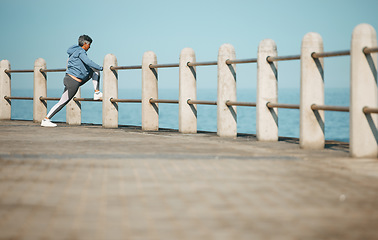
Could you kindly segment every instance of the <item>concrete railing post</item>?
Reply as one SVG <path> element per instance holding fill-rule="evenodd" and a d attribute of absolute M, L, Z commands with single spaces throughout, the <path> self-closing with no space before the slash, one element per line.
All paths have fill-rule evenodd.
<path fill-rule="evenodd" d="M 256 129 L 257 139 L 260 141 L 278 141 L 278 113 L 276 108 L 271 109 L 267 107 L 267 102 L 273 103 L 277 103 L 278 99 L 277 62 L 271 63 L 267 61 L 267 57 L 272 56 L 272 57 L 277 56 L 277 49 L 276 45 L 274 41 L 270 39 L 266 39 L 261 41 L 258 48 L 257 63 L 257 90 L 256 113 Z"/>
<path fill-rule="evenodd" d="M 43 58 L 39 58 L 35 60 L 34 67 L 34 85 L 33 106 L 33 121 L 36 122 L 40 122 L 46 117 L 47 113 L 47 105 L 46 101 L 42 101 L 41 102 L 40 97 L 47 97 L 47 74 L 40 71 L 42 69 L 46 69 L 46 62 Z"/>
<path fill-rule="evenodd" d="M 152 104 L 149 101 L 151 98 L 158 99 L 158 80 L 157 69 L 151 69 L 149 66 L 152 64 L 157 64 L 157 58 L 154 52 L 150 51 L 144 53 L 142 63 L 142 130 L 147 131 L 157 131 L 159 128 L 159 110 L 157 102 Z"/>
<path fill-rule="evenodd" d="M 354 157 L 377 157 L 378 151 L 377 143 L 378 143 L 377 114 L 364 114 L 362 109 L 366 106 L 376 108 L 378 107 L 377 84 L 377 53 L 365 54 L 363 52 L 363 48 L 368 47 L 377 47 L 377 43 L 376 32 L 373 27 L 367 24 L 360 24 L 353 30 L 351 45 L 351 55 L 350 108 L 350 154 Z"/>
<path fill-rule="evenodd" d="M 195 62 L 196 60 L 194 51 L 190 48 L 186 48 L 181 51 L 179 65 L 179 132 L 184 133 L 197 133 L 197 109 L 196 105 L 190 105 L 187 103 L 187 99 L 196 100 L 196 68 L 187 65 L 188 62 Z"/>
<path fill-rule="evenodd" d="M 226 60 L 230 59 L 231 60 L 235 59 L 235 51 L 233 46 L 229 44 L 224 44 L 219 48 L 218 59 L 218 81 L 217 114 L 217 134 L 222 137 L 237 137 L 237 115 L 236 106 L 227 106 L 226 103 L 228 101 L 236 101 L 236 71 L 235 64 L 226 65 Z"/>
<path fill-rule="evenodd" d="M 0 120 L 10 120 L 11 118 L 11 104 L 10 100 L 7 100 L 3 98 L 6 96 L 11 96 L 11 75 L 4 72 L 6 70 L 10 70 L 10 62 L 7 60 L 1 60 L 0 65 Z"/>
<path fill-rule="evenodd" d="M 111 54 L 107 54 L 104 58 L 103 69 L 103 88 L 102 117 L 102 124 L 104 128 L 118 128 L 118 103 L 110 102 L 111 98 L 116 99 L 118 98 L 118 71 L 109 69 L 112 66 L 117 66 L 117 59 L 115 55 Z"/>
<path fill-rule="evenodd" d="M 300 147 L 306 149 L 323 149 L 325 144 L 324 123 L 324 111 L 315 111 L 311 109 L 311 105 L 315 104 L 320 105 L 324 105 L 324 81 L 323 58 L 319 58 L 315 59 L 311 56 L 313 52 L 323 52 L 323 44 L 322 37 L 317 33 L 310 32 L 303 37 L 301 49 L 301 75 L 300 98 Z"/>
<path fill-rule="evenodd" d="M 81 96 L 81 89 L 80 87 L 72 100 L 67 104 L 66 109 L 66 120 L 67 124 L 72 125 L 81 125 L 81 103 L 78 101 L 74 101 L 74 98 L 80 98 Z"/>

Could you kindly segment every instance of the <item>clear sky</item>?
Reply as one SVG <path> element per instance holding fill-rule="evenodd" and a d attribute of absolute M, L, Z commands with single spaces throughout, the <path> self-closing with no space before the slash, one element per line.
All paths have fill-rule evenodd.
<path fill-rule="evenodd" d="M 350 50 L 350 41 L 353 28 L 360 23 L 368 23 L 378 30 L 378 0 L 272 0 L 266 1 L 258 0 L 192 0 L 188 1 L 172 0 L 149 1 L 109 0 L 104 1 L 94 0 L 88 1 L 66 0 L 62 1 L 44 0 L 1 0 L 0 17 L 2 29 L 0 40 L 0 59 L 10 59 L 12 69 L 32 69 L 36 58 L 45 58 L 48 68 L 64 68 L 67 60 L 66 48 L 77 43 L 78 35 L 88 34 L 94 41 L 87 55 L 94 61 L 102 65 L 105 54 L 112 53 L 117 57 L 119 65 L 140 65 L 144 51 L 154 51 L 157 55 L 158 63 L 178 63 L 180 51 L 186 47 L 192 47 L 196 53 L 197 61 L 216 61 L 219 47 L 226 42 L 231 44 L 235 47 L 237 59 L 256 57 L 258 44 L 262 39 L 271 38 L 276 42 L 279 55 L 292 55 L 299 54 L 302 37 L 309 32 L 318 32 L 323 38 L 325 51 Z M 326 87 L 349 87 L 349 56 L 325 59 L 325 75 Z M 278 62 L 279 87 L 299 88 L 300 65 L 298 61 Z M 256 88 L 256 64 L 240 64 L 236 66 L 238 88 Z M 217 71 L 215 66 L 197 67 L 198 87 L 205 88 L 216 88 Z M 141 70 L 127 70 L 119 74 L 120 88 L 141 88 Z M 159 88 L 178 88 L 178 68 L 174 69 L 159 69 Z M 33 88 L 32 75 L 25 74 L 12 75 L 12 88 Z M 48 73 L 48 86 L 54 88 L 62 88 L 63 73 Z"/>

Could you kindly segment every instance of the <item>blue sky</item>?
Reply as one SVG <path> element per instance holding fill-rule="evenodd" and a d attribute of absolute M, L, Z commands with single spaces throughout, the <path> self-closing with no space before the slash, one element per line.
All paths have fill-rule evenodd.
<path fill-rule="evenodd" d="M 262 39 L 271 38 L 276 42 L 279 55 L 292 55 L 300 53 L 301 40 L 307 32 L 318 32 L 323 38 L 325 51 L 346 50 L 350 48 L 350 41 L 353 28 L 360 23 L 368 23 L 378 30 L 378 0 L 318 0 L 314 1 L 282 0 L 259 1 L 251 0 L 202 0 L 180 1 L 176 0 L 144 1 L 119 1 L 111 0 L 103 1 L 93 0 L 89 1 L 15 0 L 1 0 L 0 17 L 2 31 L 0 41 L 0 58 L 10 60 L 12 69 L 32 69 L 35 59 L 40 57 L 46 60 L 48 68 L 64 68 L 67 60 L 66 49 L 77 42 L 78 35 L 87 34 L 95 40 L 87 56 L 102 66 L 105 54 L 112 53 L 117 57 L 119 65 L 140 65 L 144 51 L 154 51 L 157 55 L 158 63 L 177 63 L 181 49 L 191 47 L 196 53 L 197 61 L 216 61 L 219 46 L 225 43 L 231 43 L 235 47 L 237 59 L 256 57 L 258 44 Z M 325 77 L 326 87 L 349 87 L 349 56 L 325 59 Z M 300 62 L 278 62 L 279 88 L 299 88 Z M 237 69 L 238 88 L 256 88 L 256 64 L 238 64 Z M 216 88 L 217 66 L 197 67 L 198 88 Z M 141 70 L 119 71 L 120 88 L 141 88 Z M 174 69 L 159 69 L 159 88 L 178 88 L 178 68 Z M 12 74 L 12 87 L 33 89 L 32 76 L 25 74 Z M 48 86 L 52 88 L 62 88 L 63 73 L 48 73 Z"/>

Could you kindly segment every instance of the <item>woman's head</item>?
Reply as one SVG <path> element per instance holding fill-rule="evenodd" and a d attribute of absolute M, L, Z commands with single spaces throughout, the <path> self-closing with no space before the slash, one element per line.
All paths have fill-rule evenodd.
<path fill-rule="evenodd" d="M 87 51 L 89 49 L 92 42 L 92 39 L 87 35 L 81 35 L 78 40 L 78 42 L 79 46 L 83 48 L 83 49 Z"/>

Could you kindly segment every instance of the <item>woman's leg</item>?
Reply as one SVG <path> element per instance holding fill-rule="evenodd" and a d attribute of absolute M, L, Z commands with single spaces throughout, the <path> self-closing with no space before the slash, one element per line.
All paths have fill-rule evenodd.
<path fill-rule="evenodd" d="M 64 92 L 61 97 L 58 103 L 53 106 L 47 115 L 48 120 L 49 119 L 51 118 L 63 108 L 75 95 L 79 88 L 80 83 L 73 79 L 67 75 L 66 75 L 64 79 L 64 83 L 65 87 Z"/>
<path fill-rule="evenodd" d="M 99 88 L 100 82 L 100 72 L 97 70 L 93 70 L 92 74 L 91 76 L 95 93 L 94 94 L 94 100 L 98 100 L 102 99 L 103 94 L 101 93 L 99 89 L 101 88 Z"/>
<path fill-rule="evenodd" d="M 91 77 L 92 79 L 93 84 L 94 88 L 95 91 L 99 91 L 100 77 L 100 72 L 98 70 L 94 70 Z"/>

